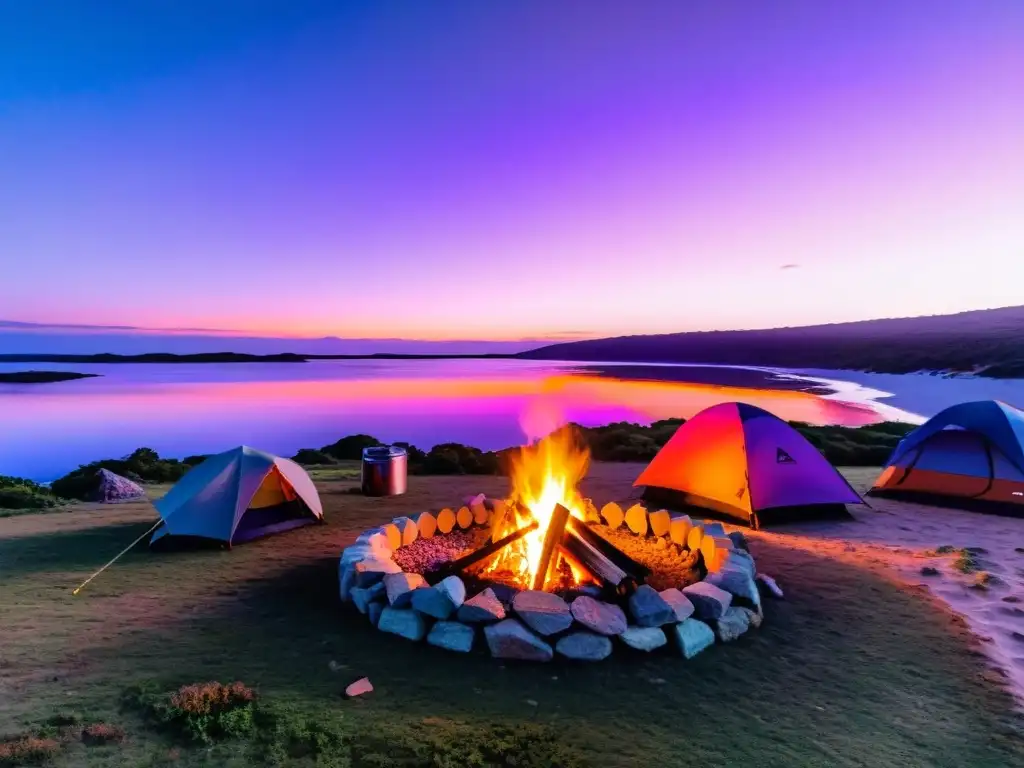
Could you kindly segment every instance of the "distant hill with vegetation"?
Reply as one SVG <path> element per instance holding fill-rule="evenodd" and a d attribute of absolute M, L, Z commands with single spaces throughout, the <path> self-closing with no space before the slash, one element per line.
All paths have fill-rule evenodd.
<path fill-rule="evenodd" d="M 1019 306 L 946 315 L 874 320 L 835 324 L 762 330 L 719 331 L 627 336 L 555 344 L 519 354 L 527 359 L 653 363 L 692 363 L 848 370 L 888 373 L 931 371 L 974 374 L 994 378 L 1024 378 L 1024 306 Z"/>

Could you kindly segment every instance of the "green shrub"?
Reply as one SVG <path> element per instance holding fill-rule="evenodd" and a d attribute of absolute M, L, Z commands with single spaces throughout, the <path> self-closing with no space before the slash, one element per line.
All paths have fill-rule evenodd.
<path fill-rule="evenodd" d="M 50 484 L 53 492 L 60 497 L 72 499 L 89 500 L 97 490 L 99 481 L 97 471 L 102 468 L 138 482 L 155 484 L 177 482 L 192 466 L 174 459 L 161 459 L 154 449 L 139 448 L 127 457 L 120 459 L 107 459 L 84 465 Z"/>
<path fill-rule="evenodd" d="M 51 508 L 57 506 L 57 500 L 50 489 L 27 479 L 0 475 L 0 509 L 23 510 L 34 510 Z"/>
<path fill-rule="evenodd" d="M 214 681 L 206 683 L 186 685 L 171 693 L 158 691 L 147 687 L 135 688 L 127 693 L 128 702 L 140 708 L 159 724 L 168 728 L 190 741 L 207 744 L 223 739 L 247 736 L 252 730 L 256 693 L 240 682 L 226 685 Z"/>
<path fill-rule="evenodd" d="M 297 451 L 292 460 L 302 465 L 310 466 L 327 465 L 335 464 L 335 459 L 322 451 L 314 449 L 304 448 Z"/>
<path fill-rule="evenodd" d="M 383 445 L 380 441 L 373 437 L 368 435 L 357 434 L 344 437 L 332 444 L 322 447 L 320 451 L 338 460 L 361 460 L 363 448 Z"/>

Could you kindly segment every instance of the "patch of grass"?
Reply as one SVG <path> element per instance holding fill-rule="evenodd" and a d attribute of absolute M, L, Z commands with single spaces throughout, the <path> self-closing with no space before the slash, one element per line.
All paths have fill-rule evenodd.
<path fill-rule="evenodd" d="M 167 765 L 169 748 L 177 749 L 179 768 L 249 768 L 271 764 L 294 766 L 425 766 L 572 764 L 625 768 L 641 765 L 756 765 L 846 768 L 891 765 L 919 768 L 999 767 L 1024 764 L 1024 752 L 1007 694 L 983 676 L 983 660 L 968 653 L 970 634 L 931 602 L 870 570 L 754 536 L 749 542 L 760 569 L 790 583 L 785 600 L 766 603 L 764 627 L 686 662 L 668 648 L 652 654 L 621 656 L 591 666 L 498 664 L 483 651 L 456 655 L 380 633 L 337 603 L 337 556 L 360 531 L 401 515 L 451 505 L 479 491 L 498 498 L 508 487 L 500 476 L 411 477 L 405 496 L 372 498 L 342 494 L 349 481 L 317 481 L 328 522 L 224 550 L 131 551 L 75 598 L 69 590 L 155 522 L 150 504 L 82 505 L 87 514 L 0 520 L 0 674 L 16 674 L 20 686 L 3 700 L 3 717 L 13 722 L 41 722 L 58 710 L 88 714 L 83 721 L 124 725 L 132 737 L 116 749 L 87 750 L 76 737 L 54 765 L 110 768 Z M 249 735 L 205 745 L 148 725 L 137 710 L 117 709 L 126 687 L 157 675 L 154 691 L 166 697 L 185 681 L 242 680 L 259 689 Z M 640 466 L 596 462 L 580 490 L 598 504 L 627 498 Z M 373 696 L 344 699 L 344 685 L 366 675 L 375 687 Z M 855 488 L 871 482 L 874 472 L 853 472 Z"/>
<path fill-rule="evenodd" d="M 940 574 L 939 570 L 933 567 L 929 566 L 925 566 L 921 568 L 921 574 L 925 576 L 935 576 Z"/>
<path fill-rule="evenodd" d="M 61 752 L 61 745 L 57 740 L 49 738 L 42 738 L 32 735 L 20 735 L 0 741 L 0 768 L 15 768 L 28 765 L 42 765 L 55 757 Z"/>
<path fill-rule="evenodd" d="M 956 570 L 964 574 L 974 573 L 980 569 L 980 563 L 976 555 L 967 548 L 958 550 L 956 558 L 952 561 L 951 566 Z"/>
<path fill-rule="evenodd" d="M 930 552 L 926 553 L 930 556 L 937 556 L 942 555 L 951 554 L 957 551 L 956 548 L 951 545 L 943 545 Z"/>

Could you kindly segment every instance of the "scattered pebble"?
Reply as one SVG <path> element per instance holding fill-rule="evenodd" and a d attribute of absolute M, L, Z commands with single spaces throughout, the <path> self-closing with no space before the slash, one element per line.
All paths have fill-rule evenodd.
<path fill-rule="evenodd" d="M 364 677 L 350 684 L 345 690 L 345 695 L 348 697 L 353 697 L 365 694 L 373 691 L 373 687 L 368 678 Z"/>
<path fill-rule="evenodd" d="M 538 702 L 534 700 L 530 699 L 528 699 L 524 702 L 528 705 L 533 707 L 537 707 L 538 706 Z"/>

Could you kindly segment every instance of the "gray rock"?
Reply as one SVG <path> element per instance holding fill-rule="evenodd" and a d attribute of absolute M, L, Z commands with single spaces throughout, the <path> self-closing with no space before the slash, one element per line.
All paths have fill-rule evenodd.
<path fill-rule="evenodd" d="M 573 619 L 569 605 L 559 596 L 551 593 L 533 590 L 518 593 L 513 600 L 513 609 L 525 623 L 529 627 L 541 635 L 552 635 L 567 629 L 572 623 Z"/>
<path fill-rule="evenodd" d="M 691 601 L 679 590 L 675 588 L 669 588 L 659 593 L 663 600 L 673 609 L 676 621 L 682 622 L 693 615 L 695 609 Z"/>
<path fill-rule="evenodd" d="M 577 631 L 563 637 L 558 640 L 555 647 L 557 653 L 570 659 L 580 661 L 600 661 L 608 657 L 612 651 L 612 642 L 608 637 L 585 631 Z"/>
<path fill-rule="evenodd" d="M 724 590 L 705 581 L 686 586 L 682 591 L 685 596 L 689 598 L 695 609 L 696 618 L 716 620 L 720 618 L 731 605 L 732 595 Z"/>
<path fill-rule="evenodd" d="M 748 553 L 742 550 L 734 550 L 729 553 L 724 565 L 739 568 L 748 571 L 752 578 L 756 573 L 756 565 L 752 556 Z"/>
<path fill-rule="evenodd" d="M 630 626 L 618 637 L 629 647 L 641 651 L 650 652 L 667 644 L 667 638 L 663 629 L 659 627 L 640 627 Z"/>
<path fill-rule="evenodd" d="M 452 615 L 458 607 L 462 605 L 465 599 L 465 586 L 459 577 L 454 575 L 446 578 L 434 586 L 417 590 L 412 596 L 412 606 L 423 613 L 438 619 L 446 619 Z"/>
<path fill-rule="evenodd" d="M 377 627 L 379 630 L 400 636 L 413 641 L 421 641 L 426 634 L 427 630 L 427 623 L 422 615 L 412 609 L 398 609 L 391 607 L 384 607 L 381 613 Z"/>
<path fill-rule="evenodd" d="M 535 661 L 550 661 L 553 656 L 553 650 L 549 645 L 515 619 L 510 618 L 484 627 L 484 635 L 492 657 Z"/>
<path fill-rule="evenodd" d="M 386 575 L 402 573 L 401 569 L 392 559 L 380 559 L 372 558 L 359 561 L 354 564 L 356 586 L 368 587 L 382 580 Z"/>
<path fill-rule="evenodd" d="M 730 642 L 736 639 L 746 632 L 749 627 L 749 617 L 744 608 L 730 607 L 716 623 L 716 632 L 718 639 L 724 642 Z"/>
<path fill-rule="evenodd" d="M 773 578 L 765 574 L 757 574 L 757 581 L 765 586 L 768 592 L 775 598 L 782 599 L 784 596 L 783 590 L 779 586 Z"/>
<path fill-rule="evenodd" d="M 383 610 L 385 606 L 384 602 L 377 601 L 369 603 L 367 614 L 370 621 L 373 626 L 377 627 Z"/>
<path fill-rule="evenodd" d="M 348 602 L 350 599 L 350 593 L 355 584 L 355 571 L 354 566 L 342 566 L 339 562 L 339 595 L 342 602 Z"/>
<path fill-rule="evenodd" d="M 655 627 L 675 622 L 676 616 L 673 607 L 666 602 L 657 591 L 648 585 L 641 585 L 629 599 L 629 607 L 632 615 L 637 624 L 642 627 Z"/>
<path fill-rule="evenodd" d="M 492 585 L 492 590 L 497 598 L 508 608 L 511 608 L 515 597 L 521 590 L 515 587 L 500 583 Z"/>
<path fill-rule="evenodd" d="M 389 605 L 394 608 L 404 608 L 409 606 L 414 592 L 426 586 L 426 581 L 421 574 L 401 572 L 384 576 L 383 581 Z"/>
<path fill-rule="evenodd" d="M 750 627 L 755 629 L 761 627 L 763 620 L 763 613 L 744 607 L 739 607 L 738 610 L 743 611 L 747 616 Z"/>
<path fill-rule="evenodd" d="M 378 598 L 382 597 L 385 591 L 385 586 L 383 582 L 379 582 L 368 588 L 361 588 L 357 587 L 352 589 L 350 595 L 353 603 L 359 612 L 365 615 L 371 602 Z"/>
<path fill-rule="evenodd" d="M 459 621 L 473 623 L 485 623 L 499 621 L 505 618 L 505 608 L 492 589 L 487 588 L 463 604 L 458 610 L 457 617 Z"/>
<path fill-rule="evenodd" d="M 431 629 L 427 637 L 427 642 L 432 645 L 452 651 L 467 653 L 472 649 L 475 633 L 472 627 L 453 621 L 438 621 Z"/>
<path fill-rule="evenodd" d="M 734 531 L 727 534 L 734 544 L 737 549 L 745 551 L 749 551 L 749 545 L 747 540 L 743 533 L 739 531 Z"/>
<path fill-rule="evenodd" d="M 573 601 L 570 607 L 573 618 L 586 628 L 600 635 L 609 636 L 620 635 L 627 627 L 627 620 L 625 614 L 621 608 L 615 605 L 600 601 L 588 596 L 580 596 Z"/>
<path fill-rule="evenodd" d="M 760 606 L 760 596 L 753 578 L 744 570 L 727 565 L 717 572 L 708 575 L 706 581 L 730 593 L 736 598 L 742 599 L 754 607 Z"/>
<path fill-rule="evenodd" d="M 709 625 L 699 620 L 691 618 L 671 628 L 681 653 L 688 660 L 715 643 L 715 634 Z"/>
<path fill-rule="evenodd" d="M 726 537 L 727 535 L 722 523 L 706 521 L 702 525 L 705 536 L 720 537 Z"/>

